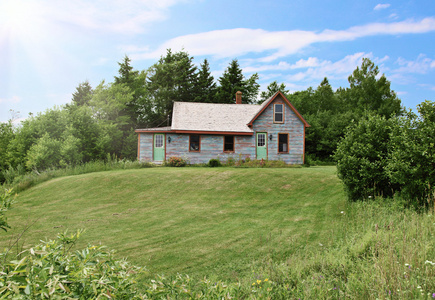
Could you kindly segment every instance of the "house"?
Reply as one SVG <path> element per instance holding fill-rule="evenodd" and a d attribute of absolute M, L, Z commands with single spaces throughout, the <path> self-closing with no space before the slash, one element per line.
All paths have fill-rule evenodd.
<path fill-rule="evenodd" d="M 242 92 L 236 92 L 236 104 L 223 104 L 184 102 L 175 102 L 173 108 L 172 125 L 168 127 L 137 129 L 138 137 L 138 160 L 145 161 L 161 162 L 173 156 L 177 156 L 188 159 L 190 163 L 207 163 L 210 159 L 217 158 L 224 162 L 228 157 L 247 159 L 281 160 L 289 164 L 303 164 L 305 148 L 305 128 L 310 126 L 280 91 L 260 105 L 242 104 Z"/>

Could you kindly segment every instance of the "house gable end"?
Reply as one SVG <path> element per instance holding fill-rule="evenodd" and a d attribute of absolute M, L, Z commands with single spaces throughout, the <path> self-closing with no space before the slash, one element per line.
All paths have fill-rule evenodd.
<path fill-rule="evenodd" d="M 285 104 L 287 104 L 290 109 L 291 109 L 304 125 L 304 127 L 311 127 L 296 109 L 288 100 L 284 95 L 282 92 L 278 91 L 262 105 L 260 110 L 257 113 L 251 120 L 247 125 L 250 127 L 252 127 L 255 120 L 264 112 L 266 108 L 274 102 L 277 98 L 281 98 Z"/>

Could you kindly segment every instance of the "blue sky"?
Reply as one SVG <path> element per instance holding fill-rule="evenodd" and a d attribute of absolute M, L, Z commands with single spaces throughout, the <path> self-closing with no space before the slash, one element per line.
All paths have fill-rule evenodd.
<path fill-rule="evenodd" d="M 20 118 L 25 118 L 30 112 L 36 114 L 54 106 L 70 102 L 72 94 L 79 83 L 88 80 L 94 88 L 103 80 L 111 83 L 118 70 L 118 64 L 126 54 L 130 57 L 134 68 L 140 70 L 146 69 L 154 63 L 171 47 L 174 52 L 183 49 L 190 54 L 198 66 L 206 57 L 210 63 L 216 81 L 232 59 L 237 58 L 245 76 L 258 72 L 262 91 L 272 81 L 284 82 L 290 91 L 304 90 L 311 86 L 315 89 L 326 76 L 334 89 L 348 86 L 347 78 L 360 63 L 363 57 L 368 57 L 377 64 L 407 108 L 415 109 L 417 104 L 427 99 L 435 101 L 435 0 L 405 1 L 322 1 L 300 0 L 291 1 L 183 0 L 100 0 L 96 1 L 20 0 L 0 0 L 0 123 L 11 118 L 10 109 L 20 113 Z"/>

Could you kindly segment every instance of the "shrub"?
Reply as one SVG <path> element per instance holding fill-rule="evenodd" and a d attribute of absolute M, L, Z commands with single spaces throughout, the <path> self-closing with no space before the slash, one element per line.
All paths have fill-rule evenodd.
<path fill-rule="evenodd" d="M 218 159 L 210 159 L 208 163 L 208 166 L 211 167 L 217 167 L 221 166 L 220 160 Z"/>
<path fill-rule="evenodd" d="M 113 252 L 107 250 L 102 246 L 88 246 L 78 251 L 71 251 L 82 231 L 78 231 L 75 235 L 60 234 L 56 240 L 47 241 L 25 251 L 24 256 L 5 265 L 0 275 L 1 282 L 0 297 L 4 298 L 23 299 L 104 299 L 142 299 L 137 291 L 135 279 L 146 270 L 142 268 L 131 266 L 124 260 L 115 260 Z"/>
<path fill-rule="evenodd" d="M 166 166 L 173 167 L 182 167 L 186 166 L 187 162 L 188 161 L 180 157 L 177 157 L 173 156 L 175 157 L 170 157 L 165 163 Z"/>
<path fill-rule="evenodd" d="M 390 148 L 390 133 L 395 121 L 376 115 L 369 115 L 357 124 L 349 128 L 345 136 L 340 142 L 335 153 L 335 158 L 337 161 L 337 169 L 338 177 L 343 181 L 349 199 L 353 201 L 381 195 L 387 197 L 393 195 L 396 187 L 392 185 L 386 170 Z"/>

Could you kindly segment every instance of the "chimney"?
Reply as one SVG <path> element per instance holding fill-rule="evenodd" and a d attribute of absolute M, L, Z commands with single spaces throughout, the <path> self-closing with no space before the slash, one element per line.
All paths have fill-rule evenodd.
<path fill-rule="evenodd" d="M 236 94 L 236 104 L 242 104 L 242 93 L 241 91 L 237 91 Z"/>

